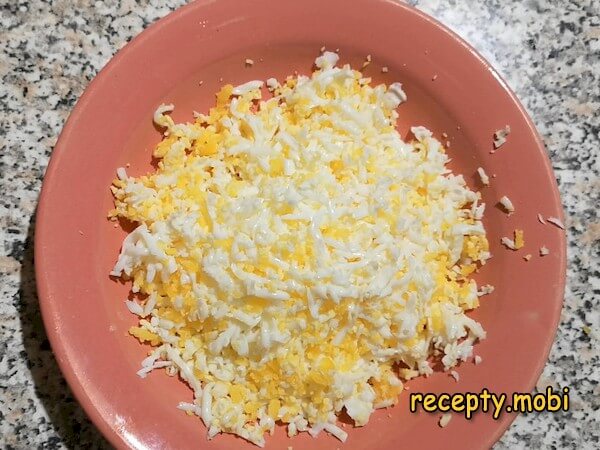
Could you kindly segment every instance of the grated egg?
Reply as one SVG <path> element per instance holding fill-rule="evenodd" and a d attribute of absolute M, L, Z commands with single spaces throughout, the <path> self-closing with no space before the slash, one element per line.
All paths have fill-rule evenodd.
<path fill-rule="evenodd" d="M 480 324 L 464 314 L 479 305 L 477 284 L 469 277 L 490 257 L 478 194 L 468 188 L 462 176 L 450 173 L 446 151 L 425 127 L 413 127 L 414 142 L 404 142 L 396 129 L 397 107 L 407 98 L 400 84 L 372 86 L 360 73 L 346 65 L 338 67 L 338 54 L 326 51 L 315 60 L 317 68 L 310 77 L 301 75 L 267 83 L 274 97 L 263 100 L 260 80 L 237 86 L 225 85 L 216 96 L 216 105 L 191 123 L 174 123 L 168 114 L 174 105 L 160 105 L 153 120 L 166 131 L 153 153 L 159 162 L 155 173 L 133 178 L 120 168 L 112 189 L 116 206 L 110 214 L 139 224 L 125 239 L 111 275 L 130 280 L 139 298 L 126 307 L 141 318 L 130 334 L 153 347 L 139 374 L 144 376 L 155 367 L 177 372 L 194 392 L 194 403 L 180 403 L 179 408 L 204 420 L 209 439 L 222 432 L 233 433 L 261 446 L 278 421 L 287 425 L 289 436 L 305 431 L 316 437 L 322 430 L 344 441 L 348 434 L 336 424 L 337 416 L 344 409 L 358 427 L 367 424 L 374 409 L 395 404 L 407 378 L 431 374 L 430 356 L 438 353 L 446 370 L 472 356 L 473 342 L 486 336 Z"/>

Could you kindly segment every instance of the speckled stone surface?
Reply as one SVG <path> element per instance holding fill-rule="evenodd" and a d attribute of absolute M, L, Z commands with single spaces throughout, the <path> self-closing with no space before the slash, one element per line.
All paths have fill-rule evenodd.
<path fill-rule="evenodd" d="M 43 329 L 36 294 L 33 267 L 33 220 L 44 171 L 62 125 L 87 84 L 119 48 L 148 25 L 184 3 L 180 1 L 46 1 L 0 1 L 0 237 L 0 448 L 109 448 L 74 400 L 58 369 Z M 558 180 L 568 222 L 568 282 L 560 327 L 548 362 L 537 388 L 571 386 L 571 411 L 557 414 L 546 413 L 518 417 L 496 448 L 600 448 L 600 303 L 600 223 L 597 213 L 600 203 L 600 1 L 596 0 L 413 0 L 409 3 L 431 14 L 465 38 L 499 70 L 526 106 L 544 139 Z"/>

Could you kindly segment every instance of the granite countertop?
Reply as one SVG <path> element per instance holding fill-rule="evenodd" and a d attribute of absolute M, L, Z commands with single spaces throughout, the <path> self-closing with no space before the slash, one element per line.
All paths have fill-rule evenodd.
<path fill-rule="evenodd" d="M 144 28 L 184 2 L 180 1 L 116 0 L 92 3 L 84 0 L 18 1 L 0 4 L 0 100 L 0 233 L 2 244 L 0 251 L 0 448 L 109 448 L 72 396 L 52 355 L 40 317 L 33 270 L 34 215 L 44 171 L 62 125 L 84 88 L 116 51 Z M 597 213 L 600 203 L 600 3 L 596 0 L 413 0 L 409 3 L 436 17 L 471 43 L 501 72 L 526 107 L 544 139 L 558 182 L 567 216 L 568 236 L 568 280 L 559 331 L 537 388 L 570 386 L 570 412 L 520 415 L 498 443 L 496 448 L 600 448 L 600 427 L 600 313 L 600 223 Z"/>

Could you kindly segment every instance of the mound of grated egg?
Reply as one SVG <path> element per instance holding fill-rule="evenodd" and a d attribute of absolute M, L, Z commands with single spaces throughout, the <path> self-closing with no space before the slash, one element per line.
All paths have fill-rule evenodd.
<path fill-rule="evenodd" d="M 112 275 L 130 281 L 138 299 L 125 301 L 129 310 L 141 318 L 129 333 L 152 347 L 138 374 L 143 377 L 153 369 L 165 368 L 170 375 L 178 374 L 193 390 L 194 402 L 182 402 L 178 408 L 202 418 L 210 439 L 221 432 L 233 433 L 262 447 L 278 421 L 286 425 L 289 436 L 305 431 L 314 436 L 324 430 L 345 442 L 347 434 L 337 423 L 337 415 L 344 409 L 358 427 L 366 424 L 375 409 L 394 405 L 406 379 L 432 373 L 432 359 L 441 360 L 446 370 L 471 356 L 474 342 L 486 336 L 482 326 L 464 313 L 478 306 L 477 284 L 469 276 L 490 257 L 482 218 L 484 206 L 463 179 L 446 168 L 449 158 L 440 144 L 425 127 L 412 127 L 413 142 L 404 142 L 396 129 L 397 108 L 406 98 L 400 84 L 371 86 L 370 79 L 346 65 L 337 68 L 338 54 L 325 52 L 315 60 L 316 69 L 311 76 L 288 77 L 281 85 L 274 78 L 266 81 L 274 96 L 262 100 L 260 80 L 222 88 L 208 115 L 198 114 L 194 122 L 176 124 L 168 114 L 174 106 L 161 104 L 153 119 L 166 133 L 153 154 L 159 161 L 156 172 L 133 178 L 121 167 L 112 187 L 116 208 L 109 215 L 139 224 L 125 239 Z"/>

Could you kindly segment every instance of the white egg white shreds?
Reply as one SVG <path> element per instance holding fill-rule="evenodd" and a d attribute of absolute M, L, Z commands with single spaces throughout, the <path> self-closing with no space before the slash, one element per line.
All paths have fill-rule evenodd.
<path fill-rule="evenodd" d="M 481 326 L 464 313 L 478 306 L 477 285 L 468 276 L 489 258 L 479 195 L 468 188 L 463 178 L 447 169 L 448 155 L 425 127 L 413 127 L 414 142 L 404 142 L 395 128 L 397 106 L 406 99 L 399 83 L 375 86 L 348 66 L 336 67 L 337 55 L 327 52 L 316 60 L 317 69 L 311 77 L 297 76 L 272 85 L 274 98 L 261 100 L 260 81 L 225 87 L 218 93 L 216 106 L 193 123 L 175 124 L 166 114 L 173 106 L 160 106 L 154 121 L 165 127 L 166 135 L 153 154 L 160 160 L 156 173 L 135 178 L 121 173 L 113 187 L 116 207 L 111 214 L 140 224 L 125 240 L 112 275 L 132 280 L 133 292 L 141 294 L 139 303 L 126 303 L 131 312 L 140 315 L 140 324 L 129 331 L 141 341 L 156 347 L 143 364 L 142 376 L 167 360 L 194 391 L 195 403 L 182 403 L 179 408 L 203 418 L 210 438 L 221 432 L 234 433 L 262 447 L 265 432 L 272 432 L 276 421 L 287 423 L 290 436 L 305 430 L 316 436 L 322 429 L 345 441 L 346 433 L 336 425 L 336 416 L 344 408 L 358 427 L 367 423 L 374 409 L 395 404 L 404 379 L 432 372 L 430 358 L 440 358 L 446 370 L 472 355 L 473 342 L 486 336 Z"/>

